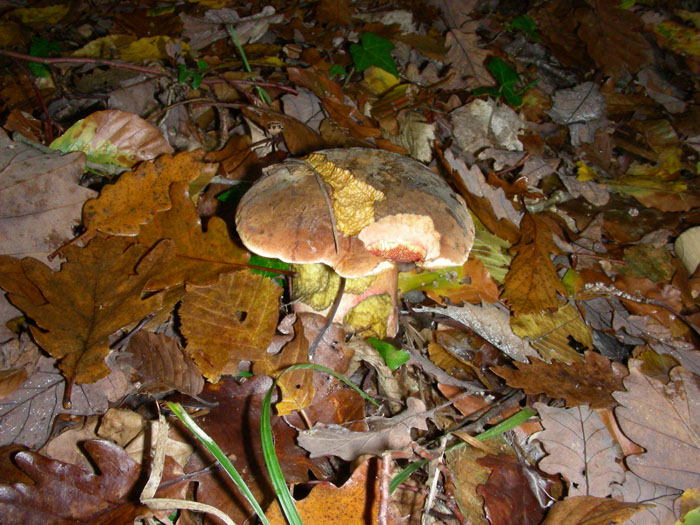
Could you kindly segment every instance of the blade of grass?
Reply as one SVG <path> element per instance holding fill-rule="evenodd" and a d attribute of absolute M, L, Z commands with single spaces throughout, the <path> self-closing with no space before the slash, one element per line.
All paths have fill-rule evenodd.
<path fill-rule="evenodd" d="M 244 51 L 237 36 L 235 29 L 232 25 L 228 26 L 229 33 L 242 59 L 246 72 L 252 73 L 252 69 L 251 69 Z M 272 101 L 269 95 L 262 87 L 255 85 L 255 89 L 260 99 L 266 104 L 270 105 Z M 251 80 L 255 81 L 256 80 L 255 76 L 251 76 Z"/>
<path fill-rule="evenodd" d="M 249 503 L 253 508 L 263 524 L 270 525 L 262 509 L 247 485 L 228 458 L 210 436 L 200 428 L 179 403 L 175 403 L 167 402 L 168 406 L 173 412 L 202 443 L 217 460 L 228 474 Z"/>
<path fill-rule="evenodd" d="M 377 402 L 343 376 L 333 370 L 317 364 L 309 363 L 301 363 L 289 367 L 282 371 L 268 391 L 263 401 L 261 413 L 261 438 L 263 454 L 272 483 L 284 513 L 290 525 L 302 525 L 302 521 L 285 481 L 275 450 L 271 424 L 271 399 L 280 378 L 286 373 L 294 370 L 309 369 L 328 373 L 346 384 L 376 406 L 380 406 Z"/>
<path fill-rule="evenodd" d="M 522 409 L 517 413 L 487 430 L 474 437 L 480 441 L 483 441 L 487 439 L 501 434 L 516 427 L 534 415 L 534 411 L 530 409 Z M 394 492 L 398 486 L 406 480 L 414 472 L 426 464 L 429 460 L 420 460 L 410 464 L 392 478 L 390 485 L 390 494 Z M 465 446 L 467 442 L 461 442 L 450 446 L 444 451 L 447 452 Z"/>

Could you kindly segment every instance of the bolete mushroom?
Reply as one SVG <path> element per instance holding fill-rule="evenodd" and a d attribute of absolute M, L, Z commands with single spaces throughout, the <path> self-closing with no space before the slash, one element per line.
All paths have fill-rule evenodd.
<path fill-rule="evenodd" d="M 461 265 L 466 261 L 474 240 L 474 226 L 463 199 L 452 191 L 443 179 L 419 162 L 388 151 L 359 148 L 319 150 L 302 160 L 291 160 L 266 168 L 264 176 L 253 185 L 243 197 L 236 212 L 236 227 L 242 242 L 253 253 L 302 266 L 294 266 L 299 275 L 294 282 L 294 294 L 311 310 L 323 312 L 331 306 L 342 277 L 347 279 L 346 288 L 333 320 L 351 325 L 356 331 L 394 336 L 398 326 L 397 291 L 397 263 L 414 263 L 427 269 Z"/>

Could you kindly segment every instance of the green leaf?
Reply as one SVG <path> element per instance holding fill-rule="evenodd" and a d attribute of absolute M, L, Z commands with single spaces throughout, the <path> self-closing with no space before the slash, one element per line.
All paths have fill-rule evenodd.
<path fill-rule="evenodd" d="M 395 370 L 410 359 L 410 354 L 404 350 L 398 349 L 389 343 L 384 342 L 375 338 L 371 337 L 367 339 L 375 348 L 385 361 L 387 365 L 392 371 Z"/>
<path fill-rule="evenodd" d="M 61 49 L 60 45 L 55 42 L 51 42 L 41 37 L 36 36 L 32 38 L 29 54 L 34 57 L 48 57 L 51 52 L 55 52 L 60 53 Z M 32 74 L 38 77 L 47 78 L 50 76 L 50 70 L 46 65 L 35 62 L 29 62 L 28 67 Z"/>
<path fill-rule="evenodd" d="M 353 43 L 350 47 L 350 51 L 354 64 L 356 70 L 361 72 L 372 66 L 378 67 L 398 77 L 398 71 L 390 50 L 394 50 L 394 45 L 389 41 L 373 33 L 365 33 L 361 38 L 361 45 Z"/>
<path fill-rule="evenodd" d="M 347 75 L 345 69 L 341 66 L 337 64 L 333 64 L 330 70 L 330 77 L 332 78 L 337 75 L 343 77 Z"/>
<path fill-rule="evenodd" d="M 515 29 L 521 30 L 532 37 L 535 41 L 539 42 L 540 39 L 536 32 L 536 23 L 529 15 L 525 14 L 520 16 L 513 20 L 513 22 L 509 24 L 507 29 L 509 32 Z"/>

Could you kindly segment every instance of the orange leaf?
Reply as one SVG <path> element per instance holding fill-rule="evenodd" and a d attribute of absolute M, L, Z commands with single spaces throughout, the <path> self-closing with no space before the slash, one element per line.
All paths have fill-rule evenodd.
<path fill-rule="evenodd" d="M 200 220 L 194 205 L 189 197 L 186 185 L 181 182 L 171 184 L 170 191 L 171 208 L 155 215 L 152 222 L 143 226 L 138 238 L 139 242 L 146 246 L 152 246 L 165 237 L 173 240 L 175 247 L 175 258 L 146 284 L 146 291 L 154 291 L 179 285 L 185 282 L 199 286 L 207 286 L 214 283 L 220 273 L 238 269 L 247 262 L 247 254 L 231 242 L 226 223 L 220 217 L 212 217 L 208 223 L 207 233 L 202 232 Z"/>
<path fill-rule="evenodd" d="M 554 266 L 550 258 L 550 254 L 560 252 L 552 240 L 552 233 L 544 219 L 537 215 L 525 214 L 521 222 L 521 237 L 519 242 L 510 249 L 516 253 L 505 280 L 502 298 L 509 304 L 516 315 L 540 312 L 547 309 L 558 309 L 561 304 L 557 296 L 557 292 L 566 296 L 566 291 L 557 274 Z"/>
<path fill-rule="evenodd" d="M 278 307 L 282 289 L 267 278 L 246 270 L 232 274 L 222 275 L 217 283 L 204 289 L 187 284 L 187 293 L 183 299 L 179 312 L 182 323 L 182 332 L 188 343 L 186 350 L 209 381 L 217 382 L 222 374 L 238 374 L 238 364 L 240 360 L 256 361 L 265 357 L 265 352 L 275 331 L 278 318 Z"/>
<path fill-rule="evenodd" d="M 378 471 L 378 462 L 376 458 L 372 458 L 363 462 L 353 473 L 350 479 L 341 487 L 337 487 L 328 482 L 322 482 L 315 486 L 306 498 L 295 503 L 304 523 L 318 523 L 342 525 L 364 525 L 368 523 L 378 523 L 378 517 L 380 497 L 379 492 L 380 477 Z M 277 500 L 266 510 L 266 516 L 272 525 L 287 524 Z M 396 523 L 390 512 L 386 524 Z"/>
<path fill-rule="evenodd" d="M 69 246 L 63 251 L 67 260 L 58 272 L 52 272 L 47 266 L 32 258 L 22 259 L 22 265 L 25 275 L 41 292 L 48 303 L 37 305 L 25 295 L 12 293 L 8 295 L 12 303 L 35 321 L 37 326 L 31 329 L 36 342 L 51 355 L 59 360 L 59 367 L 69 383 L 92 383 L 107 375 L 110 370 L 103 361 L 109 352 L 109 337 L 121 328 L 129 326 L 160 308 L 163 297 L 160 293 L 142 301 L 141 293 L 145 284 L 155 273 L 172 248 L 169 242 L 161 243 L 142 260 L 144 249 L 137 245 L 131 245 L 127 239 L 115 237 L 97 237 L 83 248 Z"/>
<path fill-rule="evenodd" d="M 216 165 L 202 163 L 203 149 L 174 155 L 165 155 L 154 161 L 142 163 L 134 170 L 122 174 L 115 184 L 105 186 L 98 198 L 87 201 L 83 209 L 83 221 L 87 229 L 117 235 L 137 235 L 141 225 L 150 222 L 156 212 L 165 210 L 171 207 L 169 188 L 172 182 L 182 181 L 190 182 L 207 173 L 216 171 Z"/>

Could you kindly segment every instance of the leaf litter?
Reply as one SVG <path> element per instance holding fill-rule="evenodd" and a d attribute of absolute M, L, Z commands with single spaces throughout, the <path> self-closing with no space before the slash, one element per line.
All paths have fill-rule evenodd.
<path fill-rule="evenodd" d="M 376 408 L 334 377 L 304 369 L 281 376 L 271 428 L 280 465 L 305 522 L 378 523 L 688 523 L 700 506 L 699 286 L 696 227 L 700 225 L 697 15 L 675 4 L 651 7 L 607 0 L 520 5 L 418 0 L 402 7 L 323 1 L 294 7 L 254 2 L 244 7 L 202 1 L 158 9 L 127 1 L 116 11 L 85 3 L 7 9 L 0 24 L 0 116 L 0 289 L 0 505 L 4 519 L 19 523 L 127 523 L 153 518 L 191 523 L 193 510 L 171 516 L 138 500 L 151 466 L 159 410 L 172 419 L 162 400 L 181 402 L 242 473 L 273 524 L 285 522 L 261 453 L 260 419 L 264 394 L 286 366 L 319 364 L 343 375 L 381 403 Z M 331 148 L 369 148 L 413 157 L 443 177 L 467 206 L 477 228 L 470 257 L 457 268 L 422 268 L 420 256 L 401 259 L 395 302 L 380 314 L 367 304 L 332 324 L 333 312 L 304 312 L 284 263 L 270 263 L 273 273 L 262 274 L 238 239 L 234 217 L 238 200 L 270 167 L 295 158 L 370 181 L 325 158 L 305 156 Z M 171 427 L 158 497 L 211 504 L 240 523 L 253 511 L 185 427 Z M 362 208 L 361 230 L 376 204 L 321 179 L 330 221 Z M 393 370 L 352 324 L 359 315 L 371 326 L 389 326 L 374 315 L 395 315 L 383 344 L 409 358 Z M 406 191 L 386 163 L 380 186 L 364 190 L 389 195 Z M 504 433 L 488 432 L 519 411 L 533 409 L 536 416 Z M 265 225 L 302 226 L 270 206 Z M 336 241 L 360 243 L 354 230 L 338 228 Z"/>

